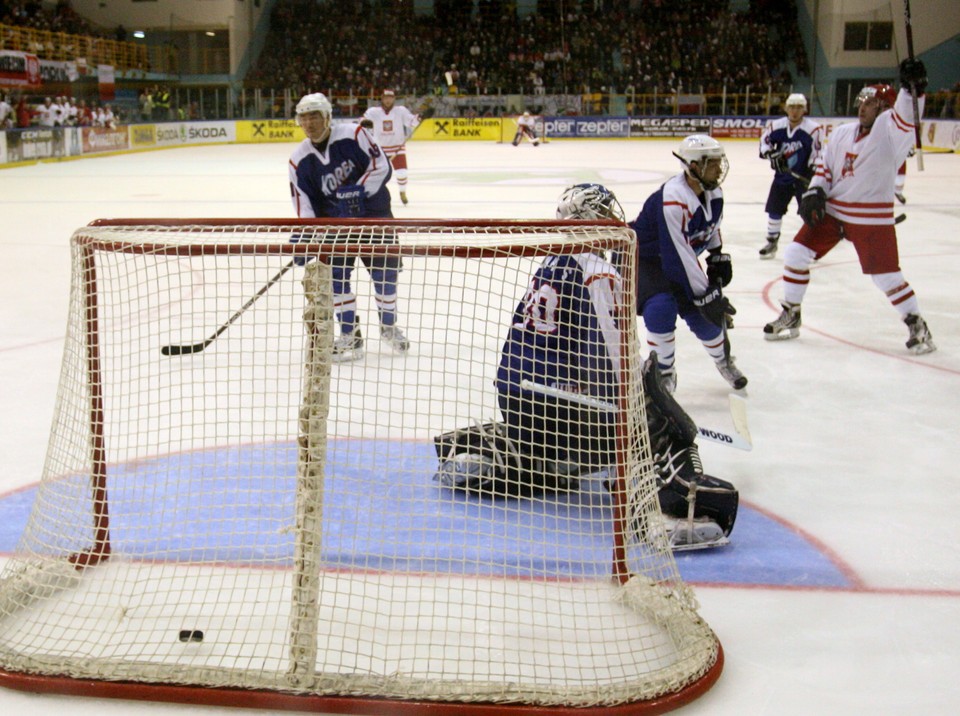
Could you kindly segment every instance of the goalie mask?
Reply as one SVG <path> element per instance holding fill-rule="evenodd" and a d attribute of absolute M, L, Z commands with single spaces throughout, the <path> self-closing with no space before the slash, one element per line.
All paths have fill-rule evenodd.
<path fill-rule="evenodd" d="M 686 174 L 696 180 L 707 190 L 712 190 L 718 188 L 724 180 L 730 167 L 724 150 L 718 141 L 706 135 L 689 135 L 683 139 L 678 151 L 673 153 L 684 165 Z"/>
<path fill-rule="evenodd" d="M 584 183 L 570 187 L 564 191 L 559 200 L 556 213 L 557 219 L 563 220 L 570 219 L 586 220 L 613 219 L 621 222 L 625 221 L 624 212 L 615 195 L 608 189 L 600 184 L 590 183 Z"/>

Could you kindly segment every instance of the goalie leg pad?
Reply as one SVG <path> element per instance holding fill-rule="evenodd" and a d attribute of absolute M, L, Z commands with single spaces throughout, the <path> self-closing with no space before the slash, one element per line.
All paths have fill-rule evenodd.
<path fill-rule="evenodd" d="M 668 434 L 673 441 L 683 447 L 688 447 L 694 443 L 698 434 L 697 426 L 664 385 L 664 378 L 660 370 L 656 353 L 652 350 L 643 366 L 643 381 L 646 399 L 647 418 L 651 433 L 657 432 L 658 423 L 662 422 L 666 424 Z"/>

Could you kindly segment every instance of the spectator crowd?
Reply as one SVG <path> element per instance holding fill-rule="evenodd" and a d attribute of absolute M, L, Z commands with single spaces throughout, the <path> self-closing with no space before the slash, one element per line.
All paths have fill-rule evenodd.
<path fill-rule="evenodd" d="M 67 127 L 71 126 L 115 128 L 120 122 L 110 103 L 88 102 L 83 99 L 77 100 L 67 96 L 47 97 L 39 104 L 30 104 L 24 95 L 15 98 L 9 97 L 0 91 L 0 129 L 27 128 L 35 126 L 44 127 Z"/>
<path fill-rule="evenodd" d="M 0 24 L 2 24 L 77 35 L 96 36 L 107 36 L 72 9 L 69 0 L 59 0 L 53 8 L 47 8 L 38 0 L 0 0 Z"/>
<path fill-rule="evenodd" d="M 247 83 L 265 87 L 291 87 L 296 93 L 313 89 L 366 96 L 388 86 L 403 94 L 428 94 L 454 86 L 464 93 L 572 93 L 606 91 L 666 92 L 693 88 L 719 92 L 724 85 L 738 89 L 793 82 L 787 66 L 791 61 L 801 75 L 809 70 L 797 23 L 796 0 L 752 0 L 749 12 L 731 12 L 727 3 L 716 0 L 584 0 L 565 3 L 541 2 L 537 13 L 520 16 L 509 0 L 480 0 L 476 13 L 471 2 L 436 0 L 434 15 L 415 15 L 412 0 L 288 0 L 275 6 L 266 46 Z"/>

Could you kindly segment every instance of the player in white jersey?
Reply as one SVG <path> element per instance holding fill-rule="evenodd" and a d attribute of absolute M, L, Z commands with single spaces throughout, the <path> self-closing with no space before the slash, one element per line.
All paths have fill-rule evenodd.
<path fill-rule="evenodd" d="M 369 107 L 364 114 L 361 125 L 368 129 L 372 129 L 375 140 L 390 161 L 397 181 L 401 200 L 404 205 L 408 204 L 407 191 L 408 178 L 406 148 L 406 143 L 420 121 L 419 117 L 404 106 L 395 104 L 396 99 L 394 90 L 386 89 L 382 94 L 380 106 Z"/>
<path fill-rule="evenodd" d="M 839 126 L 832 134 L 814 178 L 802 199 L 800 212 L 805 224 L 785 251 L 783 310 L 778 318 L 764 327 L 765 339 L 772 340 L 796 338 L 801 324 L 800 306 L 811 279 L 810 264 L 824 256 L 843 239 L 849 240 L 855 247 L 862 270 L 887 297 L 907 325 L 909 332 L 907 348 L 916 355 L 931 352 L 936 348 L 926 324 L 920 314 L 917 297 L 900 269 L 893 209 L 895 174 L 914 145 L 915 121 L 911 88 L 918 97 L 918 110 L 922 116 L 926 73 L 922 61 L 907 59 L 900 64 L 901 89 L 898 95 L 890 85 L 873 85 L 865 87 L 858 96 L 858 121 Z"/>
<path fill-rule="evenodd" d="M 821 153 L 822 129 L 819 124 L 804 116 L 807 110 L 807 100 L 803 94 L 795 93 L 788 96 L 785 105 L 786 115 L 770 122 L 765 126 L 759 142 L 760 157 L 769 160 L 775 173 L 764 209 L 768 215 L 766 237 L 767 244 L 759 251 L 761 260 L 775 258 L 782 225 L 782 219 L 794 197 L 798 205 L 813 175 Z"/>
<path fill-rule="evenodd" d="M 513 146 L 518 146 L 525 137 L 531 140 L 534 146 L 538 146 L 540 140 L 536 133 L 536 118 L 527 111 L 517 119 L 517 130 L 514 138 L 512 142 Z"/>

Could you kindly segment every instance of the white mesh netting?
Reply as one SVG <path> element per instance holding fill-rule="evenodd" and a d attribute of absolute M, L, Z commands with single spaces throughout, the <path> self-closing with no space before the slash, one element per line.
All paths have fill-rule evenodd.
<path fill-rule="evenodd" d="M 627 704 L 684 693 L 715 677 L 722 657 L 718 641 L 701 618 L 661 533 L 643 409 L 638 338 L 633 306 L 633 235 L 618 225 L 555 222 L 197 223 L 103 223 L 76 231 L 71 304 L 60 385 L 45 468 L 27 529 L 0 582 L 0 666 L 6 675 L 29 674 L 139 683 L 265 689 L 284 694 L 588 707 Z M 504 421 L 496 385 L 503 347 L 543 262 L 612 252 L 622 275 L 612 314 L 619 360 L 604 390 L 566 375 L 562 388 L 582 395 L 540 444 L 509 443 L 521 454 L 535 456 L 478 492 L 453 488 L 436 479 L 440 463 L 436 437 L 474 425 Z M 339 330 L 331 253 L 358 257 L 351 281 L 364 341 L 363 357 L 337 363 L 331 348 Z M 378 304 L 364 259 L 401 256 L 397 319 L 411 343 L 400 352 L 379 337 Z M 571 438 L 590 430 L 604 445 L 599 459 L 574 460 Z M 515 494 L 492 494 L 516 479 L 533 482 Z M 323 258 L 283 270 L 295 254 Z M 556 482 L 560 464 L 578 466 L 569 480 Z M 567 301 L 565 322 L 590 301 Z M 179 355 L 165 346 L 204 346 Z M 564 399 L 535 393 L 542 404 Z"/>

